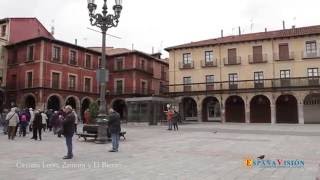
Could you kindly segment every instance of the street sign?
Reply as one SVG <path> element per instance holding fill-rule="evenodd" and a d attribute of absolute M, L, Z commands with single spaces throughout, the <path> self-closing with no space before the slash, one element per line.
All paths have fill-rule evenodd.
<path fill-rule="evenodd" d="M 98 69 L 97 72 L 96 76 L 97 80 L 98 83 L 102 83 L 110 81 L 109 80 L 109 70 L 103 69 Z"/>

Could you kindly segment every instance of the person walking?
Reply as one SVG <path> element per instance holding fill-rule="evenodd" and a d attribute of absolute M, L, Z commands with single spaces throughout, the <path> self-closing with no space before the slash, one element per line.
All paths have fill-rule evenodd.
<path fill-rule="evenodd" d="M 32 108 L 29 108 L 30 119 L 29 124 L 29 132 L 32 132 L 32 126 L 34 119 L 34 112 Z"/>
<path fill-rule="evenodd" d="M 168 111 L 165 111 L 167 118 L 168 126 L 168 130 L 172 130 L 172 120 L 174 113 L 174 111 L 169 107 Z"/>
<path fill-rule="evenodd" d="M 19 117 L 20 121 L 20 129 L 21 133 L 20 131 L 19 136 L 23 135 L 24 138 L 26 135 L 27 128 L 28 124 L 28 115 L 25 109 L 20 115 Z"/>
<path fill-rule="evenodd" d="M 85 124 L 89 124 L 90 120 L 90 114 L 89 109 L 86 109 L 84 113 L 84 119 L 83 117 L 84 121 L 83 123 Z"/>
<path fill-rule="evenodd" d="M 53 115 L 51 117 L 51 123 L 53 130 L 54 135 L 56 135 L 58 130 L 59 120 L 59 116 L 58 111 L 54 111 Z"/>
<path fill-rule="evenodd" d="M 42 140 L 41 133 L 43 125 L 42 124 L 42 118 L 41 113 L 42 112 L 38 111 L 33 112 L 35 113 L 33 123 L 33 137 L 31 139 L 37 140 L 38 138 L 37 134 L 38 136 L 39 134 L 39 140 Z"/>
<path fill-rule="evenodd" d="M 65 137 L 67 149 L 67 155 L 62 158 L 65 159 L 71 159 L 73 158 L 72 143 L 72 138 L 74 134 L 75 130 L 75 125 L 74 127 L 75 121 L 75 117 L 73 111 L 72 113 L 72 108 L 70 105 L 66 105 L 64 109 L 65 113 L 66 113 L 64 121 L 62 122 L 63 128 L 63 134 Z"/>
<path fill-rule="evenodd" d="M 42 127 L 44 131 L 45 132 L 48 126 L 47 120 L 48 122 L 48 118 L 46 114 L 46 112 L 45 114 L 42 110 L 41 114 L 42 120 Z"/>
<path fill-rule="evenodd" d="M 5 135 L 8 134 L 8 120 L 7 122 L 6 117 L 8 113 L 8 109 L 4 109 L 1 115 L 3 120 L 3 132 Z"/>
<path fill-rule="evenodd" d="M 73 113 L 75 117 L 75 121 L 74 126 L 75 133 L 77 133 L 77 125 L 79 121 L 78 116 L 75 110 L 72 110 L 72 114 Z"/>
<path fill-rule="evenodd" d="M 172 120 L 174 131 L 176 131 L 177 130 L 178 132 L 178 123 L 178 121 L 179 123 L 181 118 L 179 113 L 175 110 L 174 109 L 174 113 L 172 119 Z"/>
<path fill-rule="evenodd" d="M 8 121 L 8 139 L 10 140 L 14 140 L 16 132 L 15 132 L 17 124 L 19 123 L 19 117 L 17 113 L 16 114 L 16 109 L 14 106 L 9 113 L 8 113 L 6 117 L 6 121 Z"/>
<path fill-rule="evenodd" d="M 118 152 L 120 135 L 121 129 L 121 127 L 120 116 L 118 112 L 114 111 L 114 109 L 110 108 L 109 110 L 108 121 L 109 119 L 108 124 L 109 132 L 111 133 L 112 145 L 112 150 L 108 151 L 111 152 Z"/>

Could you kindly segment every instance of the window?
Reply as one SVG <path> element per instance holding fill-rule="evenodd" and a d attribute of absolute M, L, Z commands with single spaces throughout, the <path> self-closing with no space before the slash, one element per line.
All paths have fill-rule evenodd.
<path fill-rule="evenodd" d="M 85 92 L 91 92 L 91 78 L 85 78 L 84 88 Z"/>
<path fill-rule="evenodd" d="M 76 60 L 77 56 L 77 52 L 73 50 L 70 50 L 70 55 L 69 64 L 73 65 L 77 65 L 77 61 Z"/>
<path fill-rule="evenodd" d="M 280 80 L 281 78 L 280 83 L 281 87 L 286 87 L 290 86 L 290 70 L 281 70 L 280 73 Z"/>
<path fill-rule="evenodd" d="M 76 76 L 72 75 L 69 75 L 69 79 L 68 84 L 69 87 L 67 88 L 70 90 L 75 90 L 76 84 Z"/>
<path fill-rule="evenodd" d="M 16 64 L 18 61 L 18 51 L 15 47 L 12 52 L 12 55 L 11 64 Z"/>
<path fill-rule="evenodd" d="M 281 43 L 283 44 L 279 44 L 279 60 L 288 60 L 290 59 L 289 52 L 289 48 L 288 43 Z"/>
<path fill-rule="evenodd" d="M 116 80 L 116 94 L 123 94 L 123 89 L 124 91 L 123 86 L 123 80 Z"/>
<path fill-rule="evenodd" d="M 52 88 L 55 89 L 59 89 L 60 87 L 60 73 L 53 72 L 52 75 Z"/>
<path fill-rule="evenodd" d="M 237 64 L 237 55 L 236 48 L 231 48 L 233 49 L 228 49 L 228 62 L 225 64 Z"/>
<path fill-rule="evenodd" d="M 26 82 L 26 87 L 28 88 L 32 88 L 33 87 L 32 82 L 33 84 L 33 73 L 31 72 L 27 72 L 27 76 L 26 79 L 27 77 Z"/>
<path fill-rule="evenodd" d="M 141 88 L 142 94 L 147 94 L 147 82 L 145 81 L 141 81 Z"/>
<path fill-rule="evenodd" d="M 192 63 L 191 54 L 192 53 L 186 53 L 184 54 L 183 55 L 183 62 L 184 66 L 186 64 L 191 64 Z"/>
<path fill-rule="evenodd" d="M 85 60 L 85 67 L 87 68 L 91 68 L 91 55 L 87 54 L 86 53 Z"/>
<path fill-rule="evenodd" d="M 262 52 L 262 46 L 254 46 L 253 49 L 253 62 L 259 62 L 263 61 Z"/>
<path fill-rule="evenodd" d="M 2 37 L 6 36 L 6 32 L 7 26 L 5 25 L 4 24 L 1 28 L 1 37 Z"/>
<path fill-rule="evenodd" d="M 16 89 L 17 81 L 17 76 L 18 75 L 15 74 L 11 75 L 11 80 L 13 80 L 9 83 L 12 84 L 9 86 L 13 89 Z"/>
<path fill-rule="evenodd" d="M 264 87 L 264 83 L 263 78 L 264 80 L 264 76 L 262 71 L 258 72 L 254 72 L 254 84 L 255 88 L 262 88 Z"/>
<path fill-rule="evenodd" d="M 319 85 L 319 75 L 318 68 L 308 68 L 309 85 L 311 86 L 314 85 Z"/>
<path fill-rule="evenodd" d="M 116 59 L 115 64 L 115 70 L 123 70 L 123 60 L 121 57 L 120 59 Z"/>
<path fill-rule="evenodd" d="M 61 48 L 60 47 L 54 46 L 53 49 L 53 61 L 58 62 L 62 61 L 61 60 Z"/>
<path fill-rule="evenodd" d="M 318 68 L 308 68 L 308 77 L 318 77 L 319 76 L 318 72 Z"/>
<path fill-rule="evenodd" d="M 141 60 L 141 69 L 143 69 L 144 71 L 145 67 L 145 60 Z"/>
<path fill-rule="evenodd" d="M 229 88 L 232 89 L 237 89 L 238 87 L 237 80 L 238 82 L 238 74 L 236 73 L 233 73 L 229 74 Z"/>
<path fill-rule="evenodd" d="M 206 75 L 206 89 L 209 90 L 213 90 L 214 88 L 214 75 Z"/>
<path fill-rule="evenodd" d="M 213 60 L 213 51 L 205 51 L 205 62 L 207 63 L 208 62 L 212 62 Z"/>
<path fill-rule="evenodd" d="M 102 59 L 103 58 L 99 57 L 98 62 L 98 68 L 101 68 L 102 66 Z"/>
<path fill-rule="evenodd" d="M 191 77 L 183 77 L 184 91 L 191 91 L 191 90 L 192 85 L 191 87 L 192 81 Z"/>
<path fill-rule="evenodd" d="M 281 79 L 285 79 L 290 78 L 290 70 L 280 70 L 280 77 Z"/>
<path fill-rule="evenodd" d="M 306 44 L 306 53 L 309 54 L 316 54 L 317 52 L 317 48 L 316 41 L 307 41 Z"/>
<path fill-rule="evenodd" d="M 27 61 L 33 61 L 34 59 L 34 45 L 30 45 L 32 46 L 28 46 L 27 53 Z"/>

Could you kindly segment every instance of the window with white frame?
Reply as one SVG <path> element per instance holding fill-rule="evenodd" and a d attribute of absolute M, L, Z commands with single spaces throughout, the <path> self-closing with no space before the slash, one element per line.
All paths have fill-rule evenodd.
<path fill-rule="evenodd" d="M 119 79 L 115 81 L 115 88 L 116 94 L 123 94 L 124 93 L 124 89 L 123 84 L 124 86 L 124 80 L 123 79 Z"/>
<path fill-rule="evenodd" d="M 263 76 L 263 71 L 258 71 L 260 72 L 254 72 L 254 82 L 257 83 L 263 83 L 264 75 Z"/>
<path fill-rule="evenodd" d="M 316 41 L 307 41 L 306 44 L 306 53 L 309 54 L 313 54 L 317 53 L 317 45 Z"/>
<path fill-rule="evenodd" d="M 214 75 L 206 75 L 206 84 L 213 84 L 214 82 Z"/>
<path fill-rule="evenodd" d="M 286 79 L 290 78 L 290 70 L 280 70 L 280 78 L 282 79 Z"/>
<path fill-rule="evenodd" d="M 92 57 L 92 56 L 88 54 L 86 54 L 85 59 L 85 67 L 87 68 L 91 68 L 92 60 L 91 61 Z"/>
<path fill-rule="evenodd" d="M 52 60 L 56 62 L 60 62 L 61 60 L 61 47 L 57 46 L 53 46 L 53 53 Z"/>
<path fill-rule="evenodd" d="M 229 84 L 237 84 L 238 78 L 238 74 L 236 73 L 230 73 L 229 76 Z"/>
<path fill-rule="evenodd" d="M 184 66 L 186 64 L 191 64 L 192 63 L 191 54 L 192 53 L 184 53 L 183 56 L 183 62 Z"/>
<path fill-rule="evenodd" d="M 319 68 L 308 68 L 307 72 L 308 70 L 308 77 L 318 77 L 319 76 L 318 69 Z"/>
<path fill-rule="evenodd" d="M 69 55 L 69 64 L 72 65 L 77 65 L 77 52 L 74 50 L 70 50 Z"/>
<path fill-rule="evenodd" d="M 60 87 L 60 73 L 54 72 L 52 72 L 52 88 L 55 89 L 59 89 Z"/>
<path fill-rule="evenodd" d="M 213 51 L 205 51 L 205 62 L 207 63 L 208 62 L 212 62 L 213 60 Z"/>
<path fill-rule="evenodd" d="M 74 75 L 69 75 L 68 80 L 68 89 L 71 90 L 75 90 L 76 86 L 76 76 Z"/>

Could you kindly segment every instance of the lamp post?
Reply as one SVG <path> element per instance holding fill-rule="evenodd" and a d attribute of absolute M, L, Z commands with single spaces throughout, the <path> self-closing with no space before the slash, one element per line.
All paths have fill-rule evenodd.
<path fill-rule="evenodd" d="M 115 0 L 115 5 L 113 6 L 114 14 L 108 14 L 107 0 L 105 0 L 102 9 L 102 14 L 98 13 L 95 13 L 97 6 L 95 3 L 95 0 L 88 0 L 88 6 L 90 21 L 91 25 L 100 28 L 102 32 L 102 50 L 101 67 L 97 71 L 97 75 L 100 86 L 100 98 L 99 113 L 97 117 L 96 121 L 98 125 L 98 132 L 97 143 L 105 143 L 107 140 L 107 121 L 106 102 L 105 98 L 106 92 L 106 84 L 108 73 L 106 69 L 106 33 L 109 28 L 116 27 L 118 24 L 122 7 L 122 0 Z"/>

